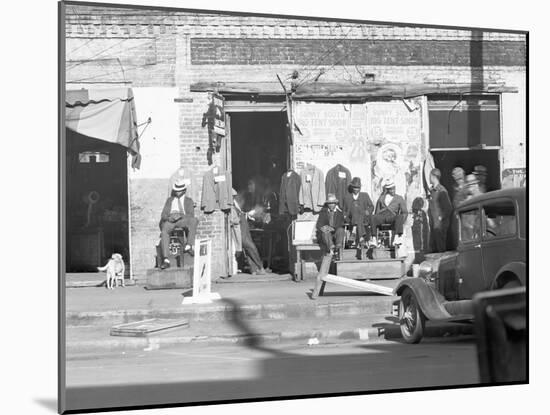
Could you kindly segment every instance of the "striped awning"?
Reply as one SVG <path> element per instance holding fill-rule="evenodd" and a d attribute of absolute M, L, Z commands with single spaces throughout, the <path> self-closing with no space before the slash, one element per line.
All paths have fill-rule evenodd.
<path fill-rule="evenodd" d="M 118 88 L 116 89 L 101 89 L 89 90 L 83 89 L 66 92 L 66 127 L 71 130 L 83 135 L 124 146 L 133 157 L 132 162 L 132 167 L 139 168 L 141 160 L 139 152 L 139 146 L 135 105 L 133 94 L 131 88 Z"/>

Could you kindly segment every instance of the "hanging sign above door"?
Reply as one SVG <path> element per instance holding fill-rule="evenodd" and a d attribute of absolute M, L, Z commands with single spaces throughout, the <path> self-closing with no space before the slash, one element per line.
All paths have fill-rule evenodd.
<path fill-rule="evenodd" d="M 213 118 L 214 116 L 214 132 L 220 135 L 224 136 L 226 135 L 225 124 L 224 100 L 223 96 L 215 93 L 212 96 L 212 107 L 214 110 Z"/>

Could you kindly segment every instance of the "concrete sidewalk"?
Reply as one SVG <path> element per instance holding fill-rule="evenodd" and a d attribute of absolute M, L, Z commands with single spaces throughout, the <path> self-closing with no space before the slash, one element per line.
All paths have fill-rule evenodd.
<path fill-rule="evenodd" d="M 220 294 L 222 299 L 209 304 L 181 305 L 186 292 L 182 290 L 147 290 L 140 286 L 135 286 L 108 290 L 101 287 L 66 289 L 66 321 L 68 326 L 103 324 L 117 324 L 141 320 L 148 318 L 187 318 L 191 321 L 231 320 L 238 311 L 239 319 L 281 319 L 315 317 L 333 317 L 371 315 L 391 315 L 393 304 L 398 297 L 382 296 L 327 284 L 324 295 L 313 301 L 310 296 L 314 284 L 312 280 L 298 283 L 291 281 L 272 281 L 274 282 L 212 284 L 212 291 Z"/>

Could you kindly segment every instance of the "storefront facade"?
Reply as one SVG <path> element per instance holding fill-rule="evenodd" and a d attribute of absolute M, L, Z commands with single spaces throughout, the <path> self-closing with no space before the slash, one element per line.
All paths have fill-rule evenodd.
<path fill-rule="evenodd" d="M 202 177 L 215 165 L 232 173 L 234 188 L 246 186 L 246 161 L 257 170 L 264 169 L 255 154 L 276 152 L 277 168 L 299 170 L 309 162 L 325 172 L 340 163 L 362 179 L 363 187 L 374 201 L 380 193 L 380 178 L 391 173 L 395 178 L 397 189 L 411 206 L 413 198 L 424 195 L 423 170 L 427 158 L 440 168 L 445 176 L 458 163 L 471 170 L 469 163 L 488 165 L 491 187 L 497 188 L 509 183 L 524 185 L 526 172 L 526 34 L 516 34 L 293 19 L 119 9 L 98 9 L 72 6 L 66 9 L 67 89 L 101 89 L 115 85 L 132 87 L 135 99 L 138 124 L 151 117 L 152 121 L 140 138 L 142 162 L 140 170 L 128 169 L 130 263 L 133 276 L 140 280 L 153 265 L 154 245 L 159 237 L 158 220 L 164 200 L 168 195 L 168 179 L 181 165 L 192 178 L 191 194 L 197 205 L 200 237 L 212 238 L 214 252 L 225 253 L 213 257 L 212 276 L 225 275 L 232 270 L 226 215 L 218 210 L 211 213 L 200 212 Z M 225 97 L 226 135 L 213 151 L 204 118 L 214 91 Z M 272 144 L 254 147 L 255 141 Z"/>

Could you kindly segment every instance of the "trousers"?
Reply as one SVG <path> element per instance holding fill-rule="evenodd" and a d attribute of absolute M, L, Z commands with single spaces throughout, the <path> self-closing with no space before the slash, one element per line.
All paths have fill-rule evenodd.
<path fill-rule="evenodd" d="M 374 232 L 380 225 L 385 224 L 389 224 L 393 225 L 394 229 L 396 235 L 402 235 L 406 216 L 401 214 L 396 215 L 387 210 L 371 216 L 372 226 Z"/>
<path fill-rule="evenodd" d="M 449 222 L 443 221 L 432 227 L 430 235 L 432 252 L 445 252 L 447 245 L 447 234 L 449 227 Z"/>
<path fill-rule="evenodd" d="M 319 243 L 321 250 L 322 254 L 328 253 L 333 245 L 339 249 L 343 249 L 343 245 L 345 234 L 344 228 L 338 228 L 333 232 L 324 232 L 319 230 L 317 233 L 317 239 Z"/>
<path fill-rule="evenodd" d="M 161 229 L 161 249 L 163 258 L 167 258 L 169 255 L 170 233 L 176 228 L 181 228 L 187 231 L 187 244 L 193 246 L 195 241 L 195 237 L 197 228 L 199 222 L 197 218 L 189 216 L 182 218 L 176 222 L 172 222 L 168 221 L 163 222 Z"/>
<path fill-rule="evenodd" d="M 262 261 L 258 250 L 252 238 L 246 218 L 240 222 L 241 235 L 241 239 L 242 249 L 246 257 L 248 258 L 251 270 L 253 272 L 263 269 L 263 261 Z"/>

